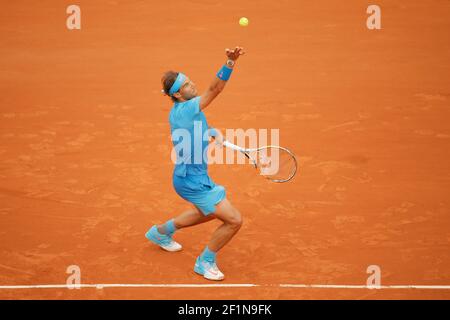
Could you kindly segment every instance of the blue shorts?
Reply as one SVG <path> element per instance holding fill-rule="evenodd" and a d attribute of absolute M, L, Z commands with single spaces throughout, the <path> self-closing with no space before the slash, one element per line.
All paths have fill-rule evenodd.
<path fill-rule="evenodd" d="M 203 175 L 186 175 L 184 178 L 173 174 L 173 185 L 178 195 L 195 205 L 205 216 L 215 212 L 215 206 L 223 200 L 226 195 L 224 186 L 216 185 L 210 177 L 206 174 Z"/>

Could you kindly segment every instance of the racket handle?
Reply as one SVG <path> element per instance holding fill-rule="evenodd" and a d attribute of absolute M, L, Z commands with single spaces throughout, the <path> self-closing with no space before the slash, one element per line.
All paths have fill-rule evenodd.
<path fill-rule="evenodd" d="M 243 152 L 245 151 L 245 149 L 235 145 L 226 140 L 223 141 L 223 146 L 227 147 L 231 149 Z"/>

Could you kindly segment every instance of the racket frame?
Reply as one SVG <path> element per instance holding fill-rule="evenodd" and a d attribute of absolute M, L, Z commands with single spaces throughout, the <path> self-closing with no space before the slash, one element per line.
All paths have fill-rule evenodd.
<path fill-rule="evenodd" d="M 270 145 L 264 146 L 257 148 L 243 148 L 236 145 L 226 140 L 224 140 L 222 144 L 224 146 L 242 153 L 251 161 L 256 170 L 258 170 L 258 166 L 256 161 L 248 154 L 251 152 L 258 152 L 265 149 L 272 148 L 276 148 L 285 151 L 293 158 L 294 162 L 294 169 L 293 173 L 291 173 L 289 177 L 285 179 L 272 179 L 268 177 L 263 175 L 267 179 L 273 182 L 278 183 L 283 183 L 292 180 L 295 175 L 297 171 L 298 165 L 297 160 L 293 152 L 286 148 L 280 146 Z"/>

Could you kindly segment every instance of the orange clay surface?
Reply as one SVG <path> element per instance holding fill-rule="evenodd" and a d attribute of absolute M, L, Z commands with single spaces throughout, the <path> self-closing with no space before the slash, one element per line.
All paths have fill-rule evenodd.
<path fill-rule="evenodd" d="M 232 79 L 218 99 L 205 110 L 210 125 L 220 128 L 280 128 L 280 144 L 296 152 L 301 168 L 293 182 L 275 185 L 256 175 L 249 165 L 216 165 L 209 168 L 214 181 L 226 187 L 228 199 L 244 214 L 244 227 L 219 255 L 218 264 L 227 277 L 223 282 L 274 285 L 254 288 L 117 288 L 69 290 L 65 289 L 0 289 L 0 298 L 93 299 L 132 298 L 155 299 L 333 299 L 450 298 L 450 290 L 394 290 L 283 288 L 277 284 L 327 284 L 366 285 L 368 265 L 380 265 L 383 285 L 450 285 L 450 165 L 450 88 L 449 1 L 376 1 L 382 10 L 382 30 L 366 29 L 368 1 L 181 1 L 77 1 L 82 11 L 82 30 L 69 31 L 66 27 L 66 1 L 33 1 L 3 1 L 0 14 L 0 285 L 66 284 L 68 265 L 81 266 L 82 283 L 163 284 L 212 284 L 193 273 L 193 264 L 219 222 L 215 221 L 180 231 L 175 237 L 185 248 L 179 253 L 167 253 L 147 241 L 143 235 L 152 224 L 163 222 L 191 207 L 173 191 L 168 118 L 171 102 L 160 93 L 160 77 L 168 68 L 185 72 L 203 93 L 225 60 L 224 48 L 239 45 L 248 51 L 238 62 Z M 237 23 L 241 16 L 249 17 L 250 25 L 245 29 Z"/>

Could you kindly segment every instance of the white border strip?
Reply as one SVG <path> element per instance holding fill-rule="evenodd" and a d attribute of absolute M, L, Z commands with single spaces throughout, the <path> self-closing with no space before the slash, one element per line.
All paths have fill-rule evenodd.
<path fill-rule="evenodd" d="M 98 289 L 109 288 L 198 288 L 221 287 L 232 287 L 236 288 L 253 287 L 269 287 L 292 288 L 305 288 L 328 289 L 403 289 L 401 290 L 410 289 L 439 290 L 450 290 L 450 285 L 386 285 L 378 286 L 356 285 L 339 285 L 299 284 L 81 284 L 77 285 L 73 284 L 69 285 L 66 284 L 62 285 L 15 285 L 5 286 L 7 285 L 0 286 L 0 289 L 8 290 L 19 289 L 58 289 L 62 288 L 66 289 L 85 288 L 94 288 Z"/>

